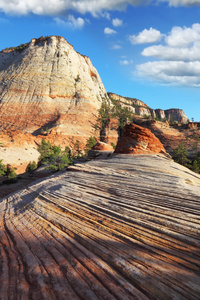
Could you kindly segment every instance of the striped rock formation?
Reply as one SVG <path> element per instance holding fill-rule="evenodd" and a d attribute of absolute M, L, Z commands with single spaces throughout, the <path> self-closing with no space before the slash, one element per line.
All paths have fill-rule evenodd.
<path fill-rule="evenodd" d="M 180 165 L 159 155 L 115 155 L 111 158 L 97 160 L 71 167 L 68 172 L 58 174 L 44 180 L 36 182 L 25 189 L 17 192 L 0 201 L 0 298 L 4 300 L 25 299 L 50 299 L 90 300 L 105 299 L 109 300 L 158 299 L 185 299 L 198 300 L 200 293 L 200 241 L 199 237 L 200 227 L 200 176 Z"/>
<path fill-rule="evenodd" d="M 88 57 L 82 55 L 76 52 L 73 48 L 64 38 L 55 36 L 44 38 L 32 39 L 30 43 L 26 44 L 20 48 L 4 50 L 0 54 L 0 130 L 7 129 L 20 130 L 35 134 L 42 128 L 46 127 L 54 132 L 77 137 L 82 136 L 90 136 L 92 131 L 91 123 L 95 121 L 95 115 L 100 107 L 102 100 L 106 96 L 106 91 L 98 73 Z"/>
<path fill-rule="evenodd" d="M 131 123 L 132 124 L 127 124 L 124 129 L 125 130 L 121 138 L 118 142 L 115 151 L 115 153 L 126 154 L 143 154 L 166 153 L 166 152 L 162 144 L 156 136 L 148 129 Z"/>

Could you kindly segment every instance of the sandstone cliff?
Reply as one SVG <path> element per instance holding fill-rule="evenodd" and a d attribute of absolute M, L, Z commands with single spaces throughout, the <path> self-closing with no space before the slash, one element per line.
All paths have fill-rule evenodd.
<path fill-rule="evenodd" d="M 15 299 L 43 299 L 98 300 L 103 299 L 112 300 L 183 299 L 198 300 L 200 293 L 200 257 L 199 253 L 200 245 L 199 237 L 200 183 L 200 176 L 181 166 L 160 156 L 140 155 L 115 155 L 111 159 L 97 160 L 71 167 L 69 172 L 61 173 L 45 180 L 39 181 L 20 191 L 0 201 L 0 260 L 1 264 L 0 281 L 0 298 L 4 300 Z"/>
<path fill-rule="evenodd" d="M 108 93 L 108 96 L 112 99 L 116 100 L 120 102 L 122 106 L 128 106 L 131 110 L 134 113 L 140 116 L 156 118 L 160 120 L 166 119 L 168 121 L 180 123 L 184 124 L 188 122 L 188 118 L 182 109 L 167 109 L 169 110 L 155 109 L 155 110 L 149 107 L 148 105 L 141 101 L 135 98 L 131 98 L 120 96 L 116 94 L 112 93 Z"/>
<path fill-rule="evenodd" d="M 0 126 L 1 130 L 5 129 L 20 130 L 35 134 L 46 125 L 48 129 L 70 136 L 86 136 L 91 135 L 92 129 L 92 123 L 95 122 L 95 116 L 106 93 L 105 89 L 98 73 L 88 57 L 79 54 L 73 48 L 64 38 L 53 36 L 48 38 L 33 39 L 21 49 L 2 51 L 0 54 Z"/>

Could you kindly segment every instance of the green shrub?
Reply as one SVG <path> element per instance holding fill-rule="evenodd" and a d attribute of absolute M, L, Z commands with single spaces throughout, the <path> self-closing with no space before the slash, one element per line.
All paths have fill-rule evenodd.
<path fill-rule="evenodd" d="M 33 174 L 34 170 L 38 169 L 37 168 L 37 163 L 34 161 L 31 162 L 30 161 L 26 168 L 26 172 L 30 172 L 28 173 Z"/>
<path fill-rule="evenodd" d="M 81 144 L 79 140 L 76 140 L 75 144 L 74 142 L 74 147 L 73 151 L 74 153 L 74 157 L 80 158 L 82 155 Z"/>
<path fill-rule="evenodd" d="M 180 143 L 176 149 L 174 149 L 174 152 L 172 157 L 174 160 L 175 161 L 187 167 L 193 171 L 197 173 L 200 173 L 200 152 L 197 152 L 197 148 L 196 147 L 192 149 L 195 150 L 195 153 L 196 154 L 190 157 L 189 156 L 188 152 L 183 144 L 184 143 Z"/>
<path fill-rule="evenodd" d="M 8 173 L 8 179 L 10 180 L 14 180 L 18 177 L 17 176 L 15 169 L 12 167 L 11 167 Z"/>
<path fill-rule="evenodd" d="M 4 176 L 6 173 L 6 166 L 1 162 L 4 160 L 0 160 L 0 176 Z"/>
<path fill-rule="evenodd" d="M 175 150 L 174 148 L 172 159 L 173 157 L 174 161 L 180 163 L 182 165 L 187 166 L 187 164 L 189 161 L 188 156 L 188 152 L 182 142 L 181 142 Z"/>
<path fill-rule="evenodd" d="M 195 159 L 192 164 L 190 168 L 192 170 L 197 173 L 200 173 L 200 160 Z"/>
<path fill-rule="evenodd" d="M 70 147 L 68 146 L 65 147 L 65 152 L 67 155 L 71 163 L 73 162 L 74 158 L 73 152 L 72 151 Z"/>
<path fill-rule="evenodd" d="M 48 142 L 43 139 L 41 144 L 38 148 L 38 150 L 40 154 L 39 160 L 39 164 L 41 164 L 50 165 L 46 168 L 52 171 L 52 172 L 60 170 L 66 166 L 72 163 L 74 159 L 70 148 L 68 147 L 66 147 L 64 151 L 62 151 L 60 146 L 52 145 Z"/>
<path fill-rule="evenodd" d="M 112 100 L 113 105 L 112 112 L 112 117 L 117 119 L 118 121 L 118 137 L 121 138 L 122 134 L 123 134 L 124 128 L 127 123 L 127 122 L 132 120 L 132 114 L 129 108 L 128 107 L 124 107 L 117 101 Z"/>
<path fill-rule="evenodd" d="M 86 145 L 84 151 L 87 156 L 89 150 L 96 144 L 96 140 L 94 136 L 92 136 L 87 140 Z"/>
<path fill-rule="evenodd" d="M 111 144 L 111 145 L 115 151 L 116 146 L 112 141 Z"/>
<path fill-rule="evenodd" d="M 106 97 L 103 101 L 99 110 L 98 113 L 97 123 L 94 126 L 94 127 L 96 130 L 100 130 L 100 141 L 105 142 L 107 141 L 106 134 L 106 130 L 109 126 L 111 118 L 111 109 L 110 102 Z"/>

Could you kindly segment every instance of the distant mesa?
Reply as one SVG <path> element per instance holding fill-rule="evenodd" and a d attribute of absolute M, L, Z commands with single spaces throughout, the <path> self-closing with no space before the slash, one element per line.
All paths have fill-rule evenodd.
<path fill-rule="evenodd" d="M 125 130 L 122 137 L 117 144 L 115 151 L 115 153 L 122 154 L 149 154 L 162 153 L 166 153 L 166 152 L 162 144 L 159 140 L 149 129 L 133 124 L 128 124 L 125 126 Z"/>
<path fill-rule="evenodd" d="M 133 113 L 142 117 L 149 118 L 153 118 L 161 121 L 165 120 L 170 122 L 171 123 L 180 123 L 184 124 L 188 123 L 188 118 L 182 109 L 178 109 L 174 108 L 166 110 L 158 109 L 153 110 L 155 109 L 150 108 L 147 104 L 140 100 L 136 98 L 133 98 L 121 96 L 114 93 L 109 92 L 108 95 L 110 98 L 116 100 L 114 101 L 119 101 L 119 103 L 123 106 L 127 106 Z"/>

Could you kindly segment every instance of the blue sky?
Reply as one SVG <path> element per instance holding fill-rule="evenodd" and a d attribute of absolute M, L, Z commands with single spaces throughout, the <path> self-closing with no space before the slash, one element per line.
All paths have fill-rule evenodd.
<path fill-rule="evenodd" d="M 75 50 L 90 57 L 94 65 L 97 69 L 108 92 L 113 92 L 125 96 L 138 98 L 153 108 L 160 108 L 164 109 L 175 108 L 183 108 L 189 119 L 194 118 L 195 121 L 200 121 L 200 0 L 93 0 L 0 0 L 0 49 L 28 42 L 33 38 L 50 35 L 59 35 L 64 37 L 69 43 L 73 45 Z"/>

